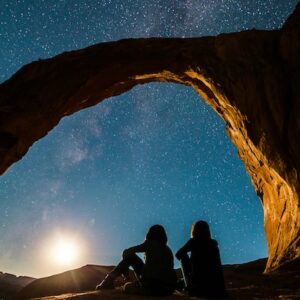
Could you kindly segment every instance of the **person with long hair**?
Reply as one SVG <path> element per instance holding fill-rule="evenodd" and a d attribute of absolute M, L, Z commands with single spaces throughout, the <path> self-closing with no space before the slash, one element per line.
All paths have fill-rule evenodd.
<path fill-rule="evenodd" d="M 181 262 L 182 271 L 187 293 L 191 296 L 204 297 L 226 297 L 226 291 L 225 287 L 222 267 L 218 245 L 216 240 L 212 239 L 208 223 L 201 220 L 193 224 L 191 230 L 191 237 L 187 242 L 176 254 L 177 259 Z"/>
<path fill-rule="evenodd" d="M 142 244 L 128 248 L 123 251 L 123 258 L 119 264 L 114 268 L 96 288 L 97 290 L 114 289 L 114 282 L 116 278 L 122 275 L 129 280 L 129 268 L 132 267 L 138 281 L 125 284 L 124 289 L 125 292 L 133 294 L 139 294 L 163 296 L 169 295 L 173 293 L 176 287 L 177 277 L 174 268 L 174 261 L 172 252 L 167 245 L 167 236 L 164 228 L 160 225 L 152 225 L 149 229 L 146 235 L 145 240 Z M 140 257 L 135 253 L 145 253 L 145 263 Z"/>

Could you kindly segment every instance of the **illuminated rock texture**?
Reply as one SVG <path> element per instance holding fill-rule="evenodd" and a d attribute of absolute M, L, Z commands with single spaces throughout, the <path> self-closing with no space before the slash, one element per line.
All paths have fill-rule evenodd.
<path fill-rule="evenodd" d="M 11 78 L 0 86 L 0 173 L 4 172 L 9 166 L 23 157 L 33 143 L 47 134 L 64 117 L 89 106 L 95 105 L 104 99 L 127 91 L 136 85 L 154 81 L 167 81 L 192 86 L 226 123 L 227 133 L 238 150 L 240 157 L 244 162 L 264 208 L 265 226 L 269 255 L 267 271 L 273 270 L 285 263 L 300 257 L 300 184 L 299 179 L 300 169 L 300 5 L 280 31 L 262 31 L 254 30 L 237 33 L 190 39 L 148 39 L 126 40 L 100 44 L 77 51 L 65 53 L 51 59 L 34 62 L 24 67 Z"/>

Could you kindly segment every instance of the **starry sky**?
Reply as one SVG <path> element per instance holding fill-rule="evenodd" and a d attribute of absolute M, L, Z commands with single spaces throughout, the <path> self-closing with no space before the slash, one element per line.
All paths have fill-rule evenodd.
<path fill-rule="evenodd" d="M 170 246 L 174 252 L 188 239 L 191 224 L 200 218 L 209 221 L 213 236 L 219 243 L 223 263 L 239 263 L 268 256 L 263 226 L 263 210 L 259 199 L 256 195 L 244 166 L 225 131 L 224 123 L 196 93 L 192 88 L 170 83 L 152 83 L 136 87 L 124 94 L 107 100 L 98 105 L 65 118 L 44 138 L 33 145 L 26 156 L 0 177 L 0 271 L 40 277 L 87 264 L 116 264 L 123 249 L 142 242 L 149 226 L 156 223 L 163 224 L 168 234 Z M 96 43 L 127 38 L 150 37 L 191 37 L 213 35 L 256 28 L 269 30 L 279 28 L 295 7 L 299 0 L 150 0 L 102 0 L 1 0 L 0 17 L 0 82 L 4 82 L 22 66 L 34 60 L 51 57 L 64 51 L 79 49 Z M 54 265 L 46 254 L 52 246 L 57 235 L 72 237 L 80 247 L 80 256 L 73 265 L 65 266 Z"/>

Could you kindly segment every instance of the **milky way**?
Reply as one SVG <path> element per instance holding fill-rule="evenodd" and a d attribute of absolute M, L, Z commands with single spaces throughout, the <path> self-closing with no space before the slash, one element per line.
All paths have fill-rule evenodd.
<path fill-rule="evenodd" d="M 148 227 L 156 222 L 164 225 L 168 233 L 170 246 L 175 251 L 188 238 L 190 226 L 195 220 L 204 219 L 210 223 L 214 238 L 218 240 L 224 264 L 242 262 L 266 256 L 267 252 L 263 226 L 263 209 L 235 148 L 226 134 L 223 121 L 204 102 L 193 89 L 174 84 L 154 83 L 136 87 L 127 93 L 63 119 L 57 127 L 43 139 L 34 144 L 26 156 L 7 171 L 0 179 L 0 270 L 25 275 L 44 276 L 64 269 L 48 266 L 41 250 L 44 242 L 55 230 L 79 236 L 87 251 L 76 266 L 89 263 L 100 264 L 111 264 L 117 262 L 123 249 L 142 241 Z M 27 1 L 1 1 L 0 20 L 0 82 L 5 81 L 23 65 L 34 60 L 50 57 L 62 52 L 82 48 L 96 43 L 126 38 L 149 37 L 188 37 L 214 35 L 256 28 L 270 30 L 279 28 L 294 8 L 298 1 L 278 0 L 259 1 L 243 0 L 198 1 L 194 0 L 178 1 Z"/>

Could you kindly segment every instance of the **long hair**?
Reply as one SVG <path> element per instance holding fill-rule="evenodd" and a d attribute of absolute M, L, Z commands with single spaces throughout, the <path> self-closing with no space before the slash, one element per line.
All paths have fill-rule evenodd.
<path fill-rule="evenodd" d="M 168 241 L 167 237 L 166 232 L 163 226 L 157 224 L 152 226 L 151 226 L 148 231 L 146 235 L 145 240 L 154 240 L 159 242 L 162 244 L 166 245 Z"/>
<path fill-rule="evenodd" d="M 211 237 L 211 235 L 208 223 L 206 221 L 200 220 L 196 222 L 192 225 L 191 232 L 191 238 L 204 239 L 210 239 Z"/>

